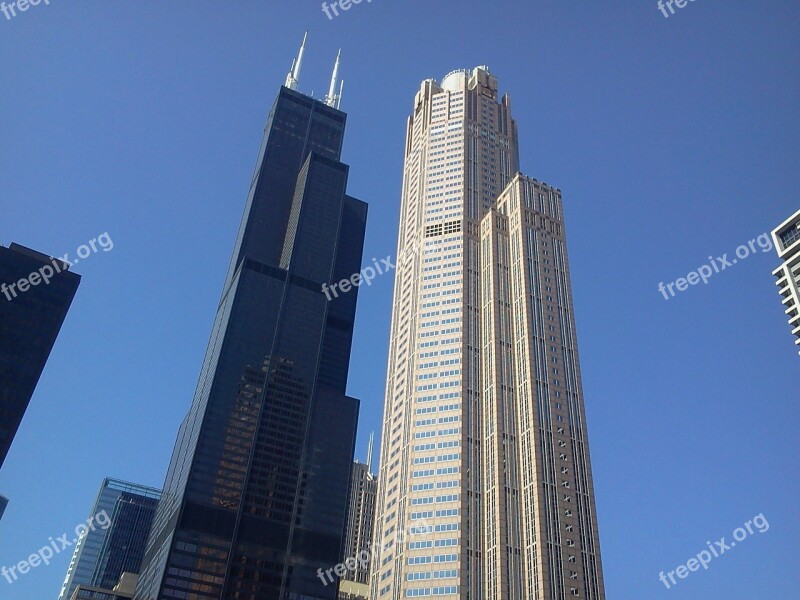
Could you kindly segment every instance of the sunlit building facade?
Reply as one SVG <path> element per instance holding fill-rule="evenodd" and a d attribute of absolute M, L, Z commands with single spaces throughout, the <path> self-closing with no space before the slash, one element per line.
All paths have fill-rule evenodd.
<path fill-rule="evenodd" d="M 486 67 L 451 72 L 440 82 L 425 80 L 416 95 L 406 140 L 397 265 L 379 475 L 375 540 L 378 551 L 372 563 L 371 590 L 373 600 L 432 596 L 463 600 L 552 600 L 566 598 L 604 599 L 604 592 L 561 205 L 560 190 L 519 174 L 518 134 L 508 95 L 499 98 L 497 80 Z"/>

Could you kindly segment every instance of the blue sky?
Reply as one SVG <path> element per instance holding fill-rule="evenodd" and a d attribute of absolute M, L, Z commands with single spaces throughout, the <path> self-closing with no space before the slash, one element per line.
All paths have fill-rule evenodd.
<path fill-rule="evenodd" d="M 371 204 L 364 263 L 395 253 L 406 118 L 421 80 L 486 63 L 510 95 L 520 134 L 522 171 L 563 190 L 607 593 L 614 600 L 790 597 L 800 585 L 798 562 L 798 379 L 800 364 L 770 271 L 779 264 L 775 252 L 758 252 L 667 301 L 656 289 L 772 229 L 798 208 L 800 192 L 798 100 L 800 96 L 800 5 L 792 1 L 696 0 L 665 19 L 653 0 L 590 2 L 372 0 L 328 21 L 317 2 L 74 2 L 51 0 L 0 24 L 0 243 L 18 242 L 58 256 L 107 231 L 115 245 L 74 267 L 84 279 L 0 478 L 0 492 L 12 500 L 0 527 L 0 566 L 14 564 L 86 519 L 103 476 L 161 487 L 180 420 L 191 401 L 267 115 L 305 29 L 311 30 L 300 89 L 323 95 L 337 49 L 343 48 L 344 108 L 349 114 L 344 160 L 351 165 L 349 192 Z M 380 430 L 393 280 L 386 276 L 361 290 L 349 392 L 362 399 L 358 454 L 363 459 L 370 430 Z M 762 512 L 769 526 L 667 590 L 657 578 Z M 69 560 L 66 552 L 10 585 L 0 578 L 2 600 L 55 600 Z"/>

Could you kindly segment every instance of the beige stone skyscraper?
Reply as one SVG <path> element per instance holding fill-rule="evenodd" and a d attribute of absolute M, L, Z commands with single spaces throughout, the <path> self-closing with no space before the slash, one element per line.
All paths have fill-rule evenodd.
<path fill-rule="evenodd" d="M 375 525 L 375 548 L 371 583 L 373 600 L 434 596 L 462 600 L 550 600 L 570 598 L 604 599 L 604 592 L 563 223 L 560 191 L 519 174 L 517 130 L 508 96 L 498 99 L 497 80 L 486 67 L 451 72 L 440 82 L 423 80 L 408 121 L 392 324 Z"/>

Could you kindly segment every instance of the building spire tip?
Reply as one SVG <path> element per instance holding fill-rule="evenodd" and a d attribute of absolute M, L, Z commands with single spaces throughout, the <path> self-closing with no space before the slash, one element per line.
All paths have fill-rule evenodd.
<path fill-rule="evenodd" d="M 292 67 L 286 79 L 285 86 L 290 89 L 297 90 L 299 83 L 299 79 L 301 67 L 308 35 L 308 31 L 305 31 L 303 39 L 297 58 L 293 60 Z"/>
<path fill-rule="evenodd" d="M 339 49 L 337 55 L 334 66 L 332 76 L 328 93 L 325 98 L 325 102 L 327 105 L 338 109 L 341 101 L 341 91 L 338 95 L 336 90 L 339 77 L 339 72 L 341 57 L 341 49 Z"/>

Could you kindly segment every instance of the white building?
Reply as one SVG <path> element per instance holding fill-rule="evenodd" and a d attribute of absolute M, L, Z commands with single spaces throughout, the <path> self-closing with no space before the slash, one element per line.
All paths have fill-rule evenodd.
<path fill-rule="evenodd" d="M 423 80 L 408 121 L 396 275 L 375 527 L 376 554 L 372 568 L 372 600 L 433 596 L 464 600 L 547 600 L 559 598 L 604 599 L 604 591 L 561 204 L 561 191 L 520 175 L 517 130 L 507 95 L 498 100 L 497 80 L 486 67 L 451 72 L 440 82 Z"/>
<path fill-rule="evenodd" d="M 800 209 L 771 232 L 779 257 L 784 263 L 772 272 L 777 278 L 776 284 L 779 290 L 792 333 L 796 337 L 795 344 L 800 346 Z"/>

